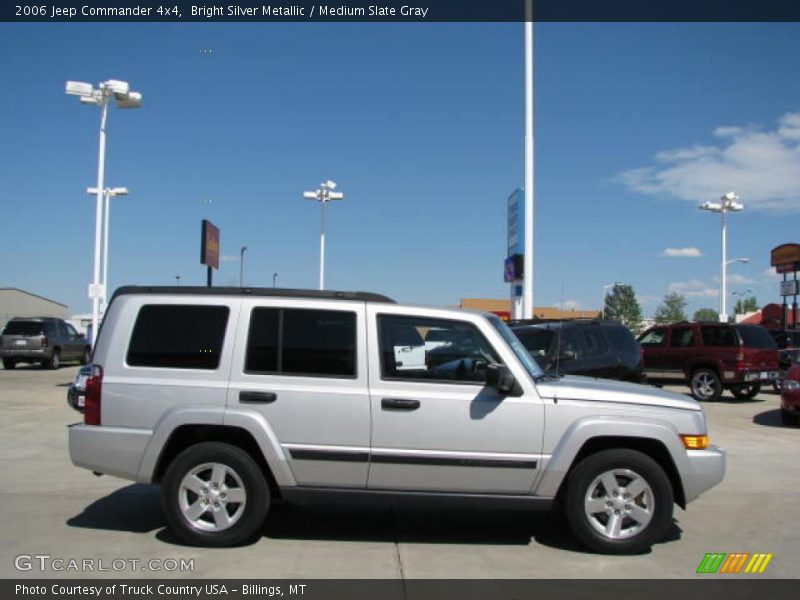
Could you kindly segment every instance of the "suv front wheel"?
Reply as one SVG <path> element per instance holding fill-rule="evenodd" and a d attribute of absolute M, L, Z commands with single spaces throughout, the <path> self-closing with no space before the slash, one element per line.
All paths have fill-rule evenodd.
<path fill-rule="evenodd" d="M 643 552 L 662 537 L 671 523 L 674 499 L 671 483 L 661 466 L 646 454 L 630 449 L 611 449 L 595 453 L 582 460 L 570 474 L 567 484 L 565 502 L 566 516 L 573 532 L 584 545 L 597 552 L 618 554 Z"/>
<path fill-rule="evenodd" d="M 692 373 L 690 383 L 692 395 L 697 401 L 716 401 L 720 399 L 723 390 L 721 382 L 716 372 L 710 368 L 703 367 L 697 369 Z"/>
<path fill-rule="evenodd" d="M 239 447 L 219 442 L 203 442 L 190 447 L 179 454 L 168 467 L 161 486 L 162 506 L 167 521 L 172 531 L 185 542 L 196 545 L 221 547 L 240 544 L 253 538 L 261 528 L 270 505 L 270 491 L 262 471 L 250 455 Z"/>

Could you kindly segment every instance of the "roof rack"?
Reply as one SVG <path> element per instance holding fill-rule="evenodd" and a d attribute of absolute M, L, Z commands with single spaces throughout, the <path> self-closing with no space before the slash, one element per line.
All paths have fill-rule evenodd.
<path fill-rule="evenodd" d="M 232 295 L 274 297 L 311 298 L 347 300 L 355 300 L 368 302 L 395 303 L 393 299 L 381 294 L 366 292 L 362 292 L 276 288 L 242 287 L 173 286 L 122 286 L 115 291 L 113 297 L 132 294 L 160 294 L 230 296 Z"/>

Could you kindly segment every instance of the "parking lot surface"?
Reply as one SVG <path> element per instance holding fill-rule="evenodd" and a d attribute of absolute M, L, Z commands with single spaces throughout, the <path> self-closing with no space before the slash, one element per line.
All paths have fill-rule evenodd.
<path fill-rule="evenodd" d="M 334 506 L 275 507 L 267 519 L 262 537 L 254 544 L 238 548 L 210 549 L 182 546 L 167 531 L 159 509 L 158 489 L 106 476 L 97 477 L 70 464 L 66 426 L 82 417 L 66 405 L 66 391 L 78 367 L 65 367 L 53 372 L 23 365 L 12 371 L 0 371 L 0 456 L 4 476 L 0 494 L 4 542 L 0 548 L 0 578 L 85 577 L 320 578 L 638 578 L 747 577 L 743 575 L 698 575 L 694 572 L 707 552 L 773 553 L 773 557 L 764 573 L 755 577 L 788 578 L 798 577 L 800 505 L 800 430 L 781 426 L 778 394 L 765 390 L 752 401 L 735 401 L 727 392 L 719 402 L 706 404 L 711 441 L 728 449 L 728 470 L 724 481 L 683 510 L 676 507 L 672 534 L 646 554 L 634 556 L 603 556 L 586 553 L 574 540 L 556 514 L 503 511 Z M 92 561 L 94 571 L 59 570 L 71 561 Z M 192 562 L 192 570 L 169 570 L 181 559 Z M 20 557 L 50 556 L 46 559 Z"/>

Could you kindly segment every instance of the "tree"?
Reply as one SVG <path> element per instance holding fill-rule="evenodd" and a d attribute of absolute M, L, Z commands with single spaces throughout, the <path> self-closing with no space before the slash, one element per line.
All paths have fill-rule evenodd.
<path fill-rule="evenodd" d="M 711 321 L 715 322 L 719 320 L 719 316 L 717 310 L 710 308 L 702 308 L 695 311 L 693 316 L 693 320 L 698 322 L 703 321 Z"/>
<path fill-rule="evenodd" d="M 654 316 L 655 321 L 660 324 L 677 322 L 682 321 L 686 321 L 687 317 L 685 313 L 687 302 L 684 296 L 678 292 L 674 292 L 665 296 L 662 303 L 656 309 Z"/>
<path fill-rule="evenodd" d="M 750 296 L 746 298 L 740 298 L 736 303 L 734 310 L 734 314 L 744 314 L 750 312 L 756 312 L 759 308 L 756 297 L 754 296 Z"/>
<path fill-rule="evenodd" d="M 634 334 L 638 334 L 642 329 L 642 315 L 640 306 L 632 286 L 619 283 L 615 283 L 611 291 L 605 295 L 604 312 L 604 318 L 618 322 L 629 328 Z"/>

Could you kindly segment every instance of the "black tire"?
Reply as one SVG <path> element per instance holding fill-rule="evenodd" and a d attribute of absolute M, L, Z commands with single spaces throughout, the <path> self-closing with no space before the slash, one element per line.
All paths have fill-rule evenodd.
<path fill-rule="evenodd" d="M 733 386 L 730 388 L 734 397 L 739 400 L 751 400 L 761 391 L 761 383 L 755 383 L 753 384 L 748 384 Z"/>
<path fill-rule="evenodd" d="M 60 350 L 56 348 L 53 353 L 50 359 L 43 363 L 44 367 L 52 370 L 56 370 L 60 368 L 61 364 L 60 354 Z"/>
<path fill-rule="evenodd" d="M 670 480 L 660 465 L 647 455 L 631 449 L 611 449 L 598 452 L 583 459 L 570 473 L 565 491 L 564 502 L 565 515 L 575 536 L 588 548 L 596 552 L 611 554 L 627 554 L 645 552 L 654 543 L 662 538 L 672 523 L 674 496 Z M 588 496 L 606 487 L 597 483 L 598 477 L 612 473 L 613 481 L 620 486 L 608 493 L 608 503 L 602 495 L 591 498 Z M 623 498 L 628 486 L 638 479 L 625 479 L 631 472 L 650 487 L 632 498 Z M 602 532 L 597 528 L 612 527 L 611 519 L 619 519 L 622 537 L 617 538 Z M 635 513 L 628 510 L 632 505 L 635 510 L 650 514 L 649 521 L 637 531 Z M 592 500 L 599 501 L 605 508 L 590 515 L 588 503 Z M 605 515 L 606 523 L 601 522 Z"/>
<path fill-rule="evenodd" d="M 170 529 L 187 544 L 214 547 L 234 546 L 249 541 L 259 533 L 271 503 L 271 496 L 268 484 L 259 466 L 249 454 L 240 448 L 222 442 L 203 442 L 190 447 L 179 454 L 170 464 L 161 483 L 161 497 L 162 509 Z M 191 472 L 208 464 L 221 465 L 233 472 L 235 477 L 239 478 L 229 490 L 241 485 L 245 498 L 243 509 L 238 503 L 225 504 L 219 509 L 214 509 L 207 500 L 208 509 L 197 517 L 200 525 L 192 524 L 181 508 L 182 499 L 190 502 L 194 494 L 187 488 L 182 488 L 182 482 Z M 209 527 L 217 527 L 214 512 L 225 511 L 230 517 L 236 519 L 232 525 L 218 531 L 202 528 L 205 523 Z M 193 502 L 203 501 L 197 495 Z M 227 477 L 224 481 L 228 483 L 232 480 Z"/>
<path fill-rule="evenodd" d="M 800 419 L 798 419 L 798 416 L 785 410 L 781 409 L 781 420 L 784 425 L 790 427 L 796 427 L 800 425 Z"/>
<path fill-rule="evenodd" d="M 80 363 L 81 365 L 85 365 L 89 363 L 91 358 L 91 352 L 89 347 L 85 348 L 82 354 L 80 359 Z"/>
<path fill-rule="evenodd" d="M 16 361 L 12 359 L 8 358 L 3 358 L 2 361 L 4 369 L 8 370 L 12 370 L 14 369 L 16 365 Z"/>
<path fill-rule="evenodd" d="M 713 369 L 704 367 L 693 370 L 690 380 L 691 395 L 698 401 L 717 401 L 721 398 L 723 390 L 722 384 L 718 375 Z"/>

